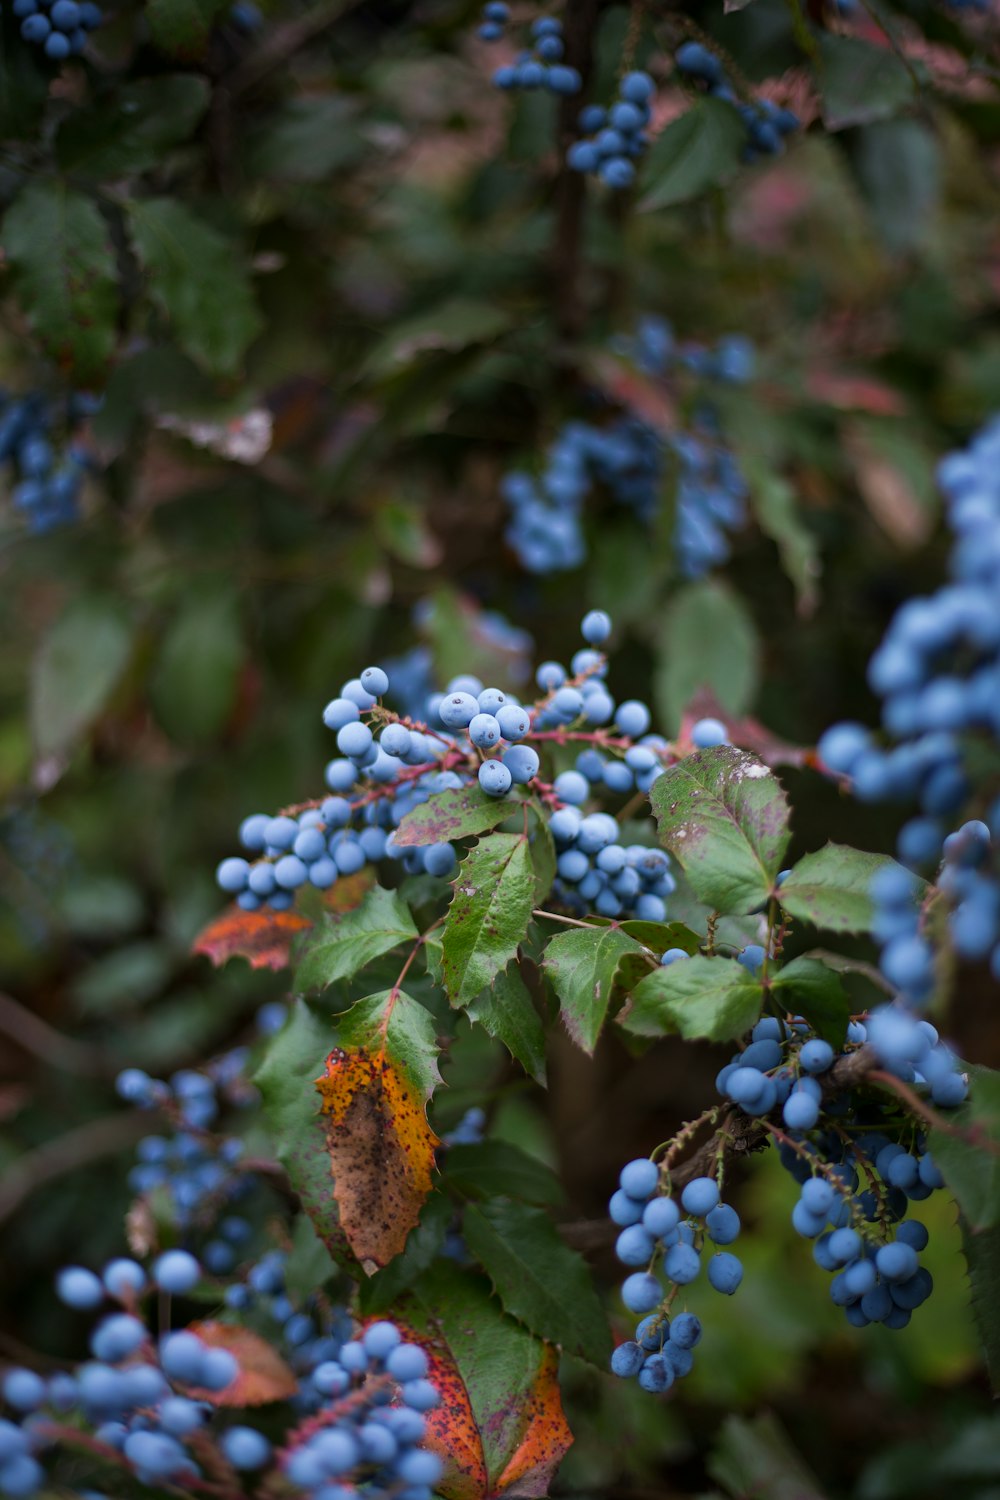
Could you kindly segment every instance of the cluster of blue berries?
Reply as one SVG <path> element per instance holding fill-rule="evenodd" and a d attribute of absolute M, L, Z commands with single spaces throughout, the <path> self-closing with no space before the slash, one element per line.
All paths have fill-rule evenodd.
<path fill-rule="evenodd" d="M 606 813 L 584 810 L 593 793 L 624 795 L 646 792 L 674 755 L 666 739 L 650 733 L 650 709 L 638 699 L 616 703 L 606 683 L 607 660 L 599 649 L 611 634 L 611 619 L 601 611 L 591 611 L 581 624 L 586 647 L 575 653 L 568 669 L 556 661 L 541 664 L 535 678 L 543 695 L 531 705 L 470 675 L 453 679 L 443 694 L 431 694 L 423 703 L 428 722 L 402 721 L 379 701 L 390 691 L 390 677 L 381 667 L 369 667 L 326 706 L 323 721 L 335 732 L 341 756 L 328 764 L 325 777 L 332 794 L 316 805 L 272 818 L 258 813 L 245 820 L 239 833 L 244 847 L 259 858 L 229 857 L 218 866 L 218 882 L 246 910 L 288 908 L 302 885 L 325 889 L 369 863 L 399 859 L 407 872 L 449 877 L 458 858 L 451 842 L 409 849 L 397 847 L 392 832 L 407 813 L 437 792 L 477 785 L 489 796 L 503 797 L 515 786 L 533 782 L 541 766 L 537 744 L 579 736 L 593 743 L 544 790 L 551 809 L 550 826 L 560 854 L 555 895 L 573 909 L 595 909 L 605 915 L 637 914 L 658 921 L 665 915 L 664 899 L 674 888 L 667 855 L 658 848 L 619 842 L 617 821 Z"/>
<path fill-rule="evenodd" d="M 78 520 L 80 497 L 86 473 L 93 461 L 85 448 L 72 441 L 73 432 L 100 405 L 98 400 L 80 392 L 70 395 L 62 416 L 44 394 L 38 391 L 19 398 L 0 391 L 0 463 L 8 465 L 11 504 L 31 533 L 42 534 Z M 50 20 L 39 12 L 35 0 L 14 0 L 15 13 L 26 17 L 21 31 L 35 23 L 49 31 Z M 77 5 L 75 0 L 56 0 L 51 9 L 52 21 L 65 5 L 74 11 L 97 11 L 96 5 Z M 61 453 L 53 435 L 53 430 L 63 425 L 72 439 Z M 49 41 L 69 44 L 61 31 L 51 34 Z M 29 5 L 30 11 L 17 8 Z"/>
<path fill-rule="evenodd" d="M 621 1298 L 629 1311 L 642 1317 L 633 1339 L 620 1344 L 612 1355 L 611 1370 L 623 1378 L 637 1377 L 641 1388 L 652 1393 L 664 1392 L 693 1369 L 693 1350 L 703 1333 L 699 1319 L 689 1312 L 669 1316 L 680 1289 L 699 1278 L 708 1240 L 717 1248 L 707 1257 L 707 1278 L 711 1286 L 724 1295 L 734 1295 L 743 1278 L 743 1265 L 733 1252 L 718 1247 L 735 1243 L 742 1227 L 736 1210 L 722 1201 L 717 1182 L 708 1176 L 694 1177 L 683 1189 L 679 1201 L 663 1191 L 661 1168 L 651 1159 L 637 1159 L 627 1164 L 620 1173 L 619 1187 L 609 1202 L 609 1216 L 620 1229 L 616 1244 L 617 1257 L 626 1267 L 646 1267 L 632 1272 L 621 1286 Z M 670 1286 L 667 1291 L 654 1267 L 662 1254 L 661 1270 Z"/>
<path fill-rule="evenodd" d="M 784 139 L 800 128 L 801 121 L 792 111 L 778 106 L 766 99 L 755 100 L 751 103 L 740 103 L 720 59 L 700 42 L 690 41 L 683 44 L 675 55 L 676 66 L 684 76 L 706 85 L 708 94 L 732 104 L 737 108 L 747 130 L 747 138 L 743 154 L 745 161 L 751 162 L 761 157 L 779 155 L 784 147 Z"/>
<path fill-rule="evenodd" d="M 567 164 L 573 171 L 597 175 L 609 187 L 623 189 L 632 185 L 636 175 L 636 162 L 646 151 L 650 140 L 645 130 L 651 119 L 651 105 L 656 85 L 646 72 L 629 72 L 620 82 L 618 97 L 609 108 L 594 104 L 584 107 L 577 119 L 582 138 L 571 145 L 567 153 Z"/>
<path fill-rule="evenodd" d="M 21 21 L 20 34 L 24 40 L 41 48 L 48 59 L 59 62 L 84 51 L 88 33 L 101 25 L 104 17 L 100 7 L 91 0 L 11 0 L 12 14 Z"/>
<path fill-rule="evenodd" d="M 101 1317 L 90 1335 L 91 1359 L 76 1370 L 44 1378 L 25 1368 L 10 1368 L 0 1382 L 0 1397 L 11 1415 L 0 1419 L 0 1493 L 12 1500 L 26 1500 L 50 1486 L 45 1460 L 58 1465 L 58 1448 L 82 1435 L 91 1466 L 119 1476 L 123 1468 L 144 1487 L 195 1486 L 221 1461 L 242 1473 L 279 1475 L 315 1500 L 379 1500 L 388 1494 L 404 1500 L 430 1500 L 441 1471 L 440 1460 L 420 1446 L 426 1432 L 423 1414 L 438 1404 L 438 1392 L 428 1377 L 428 1357 L 390 1322 L 375 1322 L 354 1338 L 352 1321 L 342 1310 L 327 1314 L 325 1337 L 307 1314 L 295 1314 L 283 1290 L 283 1255 L 266 1258 L 250 1270 L 250 1286 L 284 1324 L 284 1342 L 302 1376 L 280 1455 L 264 1431 L 220 1415 L 213 1402 L 237 1380 L 241 1367 L 229 1349 L 205 1340 L 194 1327 L 153 1336 L 143 1314 L 143 1300 L 151 1295 L 188 1296 L 204 1278 L 199 1261 L 181 1249 L 160 1254 L 149 1273 L 134 1259 L 111 1260 L 100 1276 L 82 1267 L 66 1267 L 57 1278 L 57 1296 L 72 1309 L 94 1312 L 111 1300 L 120 1308 Z M 231 1306 L 249 1306 L 250 1298 L 227 1298 Z M 79 1484 L 80 1457 L 73 1469 L 73 1484 Z M 71 1491 L 93 1500 L 93 1489 Z"/>
<path fill-rule="evenodd" d="M 660 432 L 634 410 L 623 411 L 602 424 L 573 420 L 563 426 L 549 450 L 543 474 L 537 478 L 522 470 L 507 474 L 500 490 L 512 514 L 505 537 L 525 569 L 538 574 L 578 568 L 588 555 L 583 527 L 584 502 L 598 489 L 634 512 L 639 521 L 649 526 L 659 510 L 665 478 L 673 466 L 676 473 L 675 556 L 679 571 L 688 578 L 700 577 L 729 558 L 729 534 L 745 522 L 748 487 L 736 461 L 721 436 L 717 414 L 710 402 L 699 402 L 687 430 Z M 745 382 L 753 372 L 752 348 L 744 338 L 723 338 L 715 349 L 676 344 L 668 324 L 659 319 L 643 319 L 634 340 L 617 340 L 613 348 L 632 359 L 644 373 L 663 379 L 686 369 L 704 381 Z"/>
<path fill-rule="evenodd" d="M 891 744 L 884 748 L 863 725 L 838 723 L 821 736 L 818 748 L 822 762 L 833 773 L 848 778 L 854 795 L 864 801 L 917 801 L 919 812 L 902 827 L 897 844 L 900 860 L 911 867 L 935 870 L 944 859 L 940 885 L 950 904 L 949 929 L 953 946 L 963 959 L 990 961 L 994 975 L 1000 977 L 1000 898 L 996 838 L 1000 830 L 1000 799 L 983 809 L 984 818 L 967 821 L 950 834 L 949 825 L 973 794 L 965 753 L 974 739 L 994 748 L 1000 737 L 1000 532 L 1000 421 L 992 422 L 962 451 L 949 455 L 939 467 L 938 480 L 947 502 L 947 520 L 955 539 L 950 559 L 951 580 L 929 597 L 910 599 L 898 610 L 869 664 L 868 683 L 882 702 L 882 723 Z M 901 891 L 873 892 L 880 905 L 883 971 L 908 1005 L 923 1005 L 933 989 L 933 949 L 914 924 L 911 900 Z"/>
<path fill-rule="evenodd" d="M 562 62 L 565 50 L 561 22 L 558 18 L 540 17 L 533 22 L 531 28 L 532 47 L 519 54 L 514 63 L 498 67 L 493 76 L 493 85 L 505 91 L 546 89 L 558 95 L 573 96 L 582 88 L 582 79 L 577 69 Z M 498 42 L 503 36 L 508 14 L 507 5 L 490 3 L 484 7 L 484 19 L 479 32 L 481 39 Z"/>

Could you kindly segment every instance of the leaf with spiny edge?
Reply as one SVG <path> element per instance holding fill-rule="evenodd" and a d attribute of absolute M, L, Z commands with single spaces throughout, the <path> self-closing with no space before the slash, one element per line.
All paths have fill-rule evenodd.
<path fill-rule="evenodd" d="M 401 1253 L 430 1191 L 437 1139 L 426 1118 L 426 1104 L 440 1078 L 433 1018 L 418 1002 L 401 990 L 394 989 L 363 998 L 337 1018 L 336 1047 L 329 1053 L 324 1074 L 314 1082 L 321 1096 L 332 1191 L 337 1201 L 340 1223 L 352 1249 L 368 1275 Z"/>
<path fill-rule="evenodd" d="M 422 1345 L 430 1361 L 429 1377 L 441 1392 L 441 1404 L 427 1415 L 427 1445 L 444 1459 L 446 1470 L 435 1491 L 446 1500 L 531 1500 L 548 1495 L 556 1469 L 573 1441 L 561 1407 L 556 1352 L 506 1315 L 490 1292 L 487 1281 L 476 1271 L 439 1264 L 427 1273 L 399 1305 L 396 1320 L 407 1339 Z"/>
<path fill-rule="evenodd" d="M 876 854 L 829 842 L 820 849 L 800 859 L 778 889 L 777 898 L 781 906 L 793 916 L 824 929 L 847 933 L 869 932 L 876 912 L 870 891 L 873 877 L 884 868 L 903 869 L 888 856 Z M 914 878 L 914 901 L 918 900 L 925 886 Z"/>
<path fill-rule="evenodd" d="M 190 1324 L 188 1331 L 194 1334 L 209 1348 L 227 1350 L 238 1362 L 239 1372 L 230 1385 L 219 1391 L 191 1388 L 190 1395 L 219 1407 L 238 1407 L 257 1406 L 291 1399 L 298 1392 L 298 1380 L 270 1342 L 248 1328 L 209 1320 Z"/>
<path fill-rule="evenodd" d="M 559 934 L 548 943 L 543 960 L 543 967 L 559 999 L 562 1019 L 573 1041 L 589 1054 L 593 1052 L 608 1012 L 618 970 L 623 961 L 634 958 L 648 967 L 649 959 L 643 945 L 616 926 L 577 927 Z"/>
<path fill-rule="evenodd" d="M 405 943 L 414 943 L 420 936 L 408 907 L 397 892 L 375 885 L 356 909 L 343 915 L 326 918 L 318 925 L 313 935 L 303 947 L 295 977 L 296 988 L 300 990 L 319 990 L 339 980 L 351 977 L 367 964 Z"/>
<path fill-rule="evenodd" d="M 697 955 L 653 971 L 635 987 L 628 1010 L 619 1017 L 619 1022 L 626 1030 L 641 1036 L 660 1036 L 675 1032 L 688 1039 L 723 1041 L 739 1037 L 754 1025 L 760 1014 L 763 1001 L 763 987 L 744 967 L 733 959 Z"/>
<path fill-rule="evenodd" d="M 293 942 L 314 924 L 309 912 L 293 910 L 278 912 L 267 906 L 255 912 L 245 912 L 234 902 L 204 927 L 192 943 L 192 953 L 207 956 L 217 968 L 235 957 L 244 957 L 253 968 L 268 968 L 277 971 L 290 966 Z M 353 875 L 341 878 L 329 891 L 307 893 L 317 898 L 318 909 L 323 912 L 346 912 L 358 905 L 371 882 L 371 871 L 366 868 Z"/>
<path fill-rule="evenodd" d="M 527 834 L 496 833 L 476 844 L 463 859 L 453 884 L 454 894 L 444 925 L 442 974 L 449 1001 L 455 1007 L 467 1005 L 492 983 L 514 957 L 528 927 L 535 901 L 535 878 Z"/>
<path fill-rule="evenodd" d="M 404 816 L 394 834 L 394 843 L 400 848 L 424 846 L 481 834 L 495 828 L 523 805 L 523 800 L 515 797 L 498 798 L 490 797 L 476 784 L 464 788 L 445 791 L 432 796 Z"/>
<path fill-rule="evenodd" d="M 533 1079 L 544 1086 L 546 1074 L 545 1029 L 529 992 L 522 978 L 518 962 L 514 961 L 495 976 L 491 987 L 482 991 L 466 1008 L 470 1019 L 482 1025 L 489 1035 L 500 1041 Z"/>

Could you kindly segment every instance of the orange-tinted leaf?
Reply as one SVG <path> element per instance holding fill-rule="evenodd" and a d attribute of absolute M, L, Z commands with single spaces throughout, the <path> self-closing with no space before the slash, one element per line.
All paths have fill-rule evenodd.
<path fill-rule="evenodd" d="M 482 1443 L 467 1389 L 443 1337 L 422 1334 L 397 1317 L 396 1323 L 406 1340 L 420 1345 L 429 1358 L 428 1377 L 440 1393 L 440 1404 L 425 1415 L 426 1446 L 439 1455 L 445 1464 L 445 1473 L 435 1488 L 447 1500 L 480 1500 L 489 1493 L 488 1480 Z"/>
<path fill-rule="evenodd" d="M 355 909 L 375 882 L 375 872 L 372 866 L 368 865 L 351 875 L 339 877 L 334 886 L 322 894 L 322 905 L 328 911 L 334 913 L 344 912 Z"/>
<path fill-rule="evenodd" d="M 227 1388 L 217 1392 L 192 1389 L 192 1394 L 217 1406 L 230 1407 L 254 1406 L 290 1399 L 298 1389 L 295 1376 L 270 1343 L 248 1329 L 215 1321 L 193 1322 L 188 1329 L 210 1347 L 226 1349 L 237 1359 L 241 1372 Z"/>
<path fill-rule="evenodd" d="M 752 716 L 733 716 L 722 708 L 710 688 L 697 691 L 683 713 L 681 725 L 675 744 L 680 753 L 687 754 L 694 748 L 690 738 L 693 725 L 703 718 L 716 718 L 724 724 L 731 742 L 758 755 L 768 766 L 783 765 L 801 765 L 807 763 L 807 748 L 785 742 Z"/>
<path fill-rule="evenodd" d="M 425 1105 L 438 1079 L 433 1019 L 423 1007 L 401 991 L 388 991 L 361 1000 L 338 1020 L 337 1035 L 341 1044 L 328 1055 L 324 1075 L 315 1081 L 321 1097 L 332 1181 L 341 1226 L 355 1255 L 369 1273 L 400 1254 L 430 1190 L 437 1138 L 427 1122 Z"/>
<path fill-rule="evenodd" d="M 523 1438 L 497 1482 L 494 1493 L 500 1495 L 509 1493 L 527 1497 L 541 1497 L 547 1495 L 552 1478 L 559 1463 L 572 1444 L 573 1438 L 563 1411 L 558 1380 L 558 1358 L 552 1346 L 546 1346 L 541 1367 L 526 1402 L 527 1420 Z"/>
<path fill-rule="evenodd" d="M 218 967 L 234 957 L 243 957 L 255 968 L 268 968 L 277 971 L 289 966 L 292 941 L 298 934 L 312 925 L 309 919 L 294 911 L 274 912 L 267 908 L 254 912 L 245 912 L 234 903 L 204 928 L 195 940 L 192 952 L 206 956 Z"/>

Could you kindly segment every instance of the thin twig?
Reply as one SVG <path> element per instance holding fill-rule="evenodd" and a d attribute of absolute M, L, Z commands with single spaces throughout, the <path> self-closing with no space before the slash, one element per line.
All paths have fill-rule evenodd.
<path fill-rule="evenodd" d="M 114 1154 L 130 1145 L 149 1129 L 149 1117 L 137 1111 L 100 1117 L 92 1120 L 27 1152 L 6 1170 L 0 1189 L 0 1222 L 9 1217 L 35 1189 L 86 1164 Z"/>
<path fill-rule="evenodd" d="M 12 997 L 0 991 L 0 1031 L 8 1036 L 19 1046 L 58 1069 L 81 1076 L 109 1076 L 115 1070 L 97 1047 L 64 1035 Z"/>

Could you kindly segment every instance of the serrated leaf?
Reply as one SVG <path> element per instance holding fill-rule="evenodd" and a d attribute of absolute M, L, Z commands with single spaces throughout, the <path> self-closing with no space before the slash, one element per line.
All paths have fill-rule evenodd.
<path fill-rule="evenodd" d="M 426 1119 L 426 1103 L 440 1079 L 433 1017 L 416 1001 L 398 988 L 366 997 L 337 1018 L 337 1045 L 327 1058 L 325 1073 L 314 1082 L 321 1097 L 330 1172 L 341 1226 L 355 1255 L 369 1274 L 401 1253 L 430 1191 L 437 1138 Z"/>
<path fill-rule="evenodd" d="M 1000 1223 L 1000 1073 L 982 1066 L 969 1066 L 970 1090 L 968 1100 L 959 1109 L 948 1111 L 947 1122 L 959 1135 L 936 1128 L 931 1132 L 930 1149 L 973 1235 L 996 1228 Z"/>
<path fill-rule="evenodd" d="M 628 956 L 644 957 L 643 946 L 618 927 L 596 927 L 590 928 L 574 928 L 559 934 L 548 943 L 542 965 L 559 999 L 561 1016 L 572 1039 L 589 1054 L 593 1051 L 607 1015 L 619 964 Z"/>
<path fill-rule="evenodd" d="M 617 924 L 619 929 L 658 955 L 674 947 L 681 948 L 691 956 L 700 950 L 702 940 L 691 928 L 680 922 L 655 922 L 639 919 L 628 919 Z"/>
<path fill-rule="evenodd" d="M 679 725 L 685 708 L 700 690 L 709 689 L 729 714 L 740 714 L 749 706 L 757 690 L 760 651 L 756 626 L 742 599 L 721 582 L 713 581 L 688 584 L 677 590 L 664 613 L 657 641 L 657 667 L 653 688 L 665 724 L 672 729 Z"/>
<path fill-rule="evenodd" d="M 269 968 L 277 971 L 290 966 L 293 941 L 313 925 L 311 917 L 294 910 L 277 912 L 267 906 L 256 912 L 245 912 L 234 903 L 203 928 L 193 942 L 191 952 L 208 957 L 218 967 L 234 957 L 243 957 L 255 968 Z M 333 912 L 347 912 L 359 905 L 370 886 L 372 873 L 369 866 L 352 875 L 340 878 L 322 897 L 322 909 Z"/>
<path fill-rule="evenodd" d="M 491 987 L 482 991 L 466 1008 L 469 1019 L 482 1025 L 489 1035 L 500 1041 L 536 1082 L 544 1086 L 546 1073 L 546 1050 L 544 1026 L 515 961 L 495 977 Z"/>
<path fill-rule="evenodd" d="M 776 543 L 784 570 L 795 588 L 800 611 L 809 614 L 816 603 L 818 582 L 821 571 L 821 557 L 818 539 L 803 520 L 796 492 L 787 479 L 748 450 L 748 444 L 740 454 L 741 466 L 750 488 L 751 503 L 760 529 Z"/>
<path fill-rule="evenodd" d="M 158 47 L 175 56 L 192 60 L 200 58 L 206 50 L 215 18 L 226 8 L 227 0 L 147 0 L 145 14 L 152 38 Z"/>
<path fill-rule="evenodd" d="M 33 742 L 39 755 L 64 754 L 101 714 L 122 676 L 132 652 L 133 627 L 125 611 L 116 600 L 86 597 L 70 605 L 43 638 L 32 663 L 30 713 Z"/>
<path fill-rule="evenodd" d="M 208 107 L 210 92 L 208 81 L 198 74 L 182 73 L 132 81 L 85 110 L 76 111 L 61 124 L 55 141 L 60 166 L 67 172 L 104 179 L 142 172 L 159 165 L 166 151 L 189 138 Z"/>
<path fill-rule="evenodd" d="M 963 1250 L 967 1265 L 974 1316 L 994 1392 L 1000 1391 L 1000 1224 L 986 1231 L 973 1234 L 963 1222 Z"/>
<path fill-rule="evenodd" d="M 296 987 L 301 990 L 321 989 L 339 980 L 352 977 L 366 965 L 404 943 L 413 943 L 420 937 L 408 907 L 397 892 L 375 885 L 356 909 L 342 915 L 325 918 L 304 947 L 295 977 Z"/>
<path fill-rule="evenodd" d="M 533 809 L 533 816 L 530 837 L 530 845 L 532 864 L 535 874 L 535 905 L 539 907 L 543 906 L 552 886 L 556 873 L 556 854 L 555 845 L 543 810 L 536 805 Z"/>
<path fill-rule="evenodd" d="M 675 1032 L 688 1039 L 729 1040 L 741 1036 L 754 1025 L 760 1015 L 763 999 L 763 986 L 736 960 L 698 955 L 654 971 L 639 983 L 632 993 L 630 1006 L 620 1020 L 625 1029 L 638 1035 L 657 1036 Z"/>
<path fill-rule="evenodd" d="M 912 74 L 904 61 L 890 48 L 873 45 L 858 38 L 824 33 L 819 37 L 820 71 L 824 122 L 828 130 L 837 130 L 885 119 L 900 112 L 914 97 L 915 87 Z"/>
<path fill-rule="evenodd" d="M 297 1393 L 298 1383 L 294 1374 L 271 1343 L 248 1328 L 216 1321 L 201 1321 L 190 1324 L 188 1329 L 210 1348 L 224 1349 L 235 1357 L 239 1365 L 239 1372 L 230 1385 L 217 1392 L 189 1386 L 188 1393 L 195 1398 L 223 1408 L 257 1406 L 290 1399 Z"/>
<path fill-rule="evenodd" d="M 355 1269 L 355 1262 L 339 1219 L 326 1140 L 326 1128 L 319 1111 L 314 1084 L 316 1073 L 330 1049 L 335 1036 L 329 1021 L 321 1021 L 302 1000 L 293 1003 L 287 1024 L 269 1043 L 268 1049 L 253 1078 L 262 1095 L 263 1112 L 275 1152 L 323 1242 L 339 1264 Z"/>
<path fill-rule="evenodd" d="M 495 1199 L 482 1204 L 468 1204 L 463 1221 L 465 1238 L 473 1255 L 483 1265 L 505 1310 L 536 1335 L 598 1365 L 603 1365 L 610 1354 L 610 1337 L 606 1318 L 589 1270 L 582 1258 L 565 1244 L 544 1210 L 504 1199 Z"/>
<path fill-rule="evenodd" d="M 463 859 L 453 885 L 454 893 L 443 928 L 442 953 L 442 976 L 451 1005 L 464 1006 L 474 1000 L 514 958 L 527 930 L 535 900 L 535 877 L 526 835 L 496 833 L 478 843 Z"/>
<path fill-rule="evenodd" d="M 815 958 L 799 956 L 772 975 L 770 985 L 772 994 L 787 1011 L 808 1021 L 815 1031 L 838 1050 L 843 1044 L 851 1011 L 851 1000 L 836 972 Z"/>
<path fill-rule="evenodd" d="M 0 243 L 13 272 L 14 289 L 28 321 L 53 361 L 79 384 L 87 385 L 101 378 L 115 347 L 118 300 L 117 263 L 107 226 L 94 200 L 56 180 L 30 182 L 15 198 L 5 214 Z"/>
<path fill-rule="evenodd" d="M 781 785 L 760 759 L 734 746 L 720 746 L 690 755 L 665 771 L 652 785 L 650 796 L 661 842 L 681 865 L 697 898 L 724 915 L 748 914 L 763 904 L 771 892 L 790 838 L 787 800 Z"/>
<path fill-rule="evenodd" d="M 874 906 L 869 892 L 874 875 L 881 869 L 896 864 L 887 856 L 869 853 L 829 842 L 821 849 L 800 859 L 778 889 L 777 896 L 781 906 L 791 915 L 825 929 L 847 933 L 869 932 L 874 916 Z"/>
<path fill-rule="evenodd" d="M 707 97 L 699 100 L 661 132 L 649 153 L 642 178 L 646 190 L 639 204 L 640 211 L 651 211 L 689 200 L 729 179 L 738 171 L 746 139 L 745 127 L 736 108 L 728 102 Z"/>
<path fill-rule="evenodd" d="M 434 1489 L 446 1500 L 484 1500 L 508 1496 L 526 1500 L 547 1496 L 556 1468 L 573 1440 L 561 1408 L 556 1352 L 530 1335 L 520 1324 L 505 1315 L 480 1274 L 457 1267 L 440 1265 L 428 1272 L 400 1305 L 397 1315 L 405 1336 L 421 1344 L 431 1361 L 430 1378 L 443 1396 L 439 1406 L 426 1415 L 427 1444 L 445 1460 L 446 1472 Z"/>
<path fill-rule="evenodd" d="M 361 1283 L 358 1289 L 359 1306 L 364 1317 L 388 1310 L 438 1259 L 456 1212 L 455 1204 L 443 1192 L 432 1192 L 425 1202 L 416 1227 L 410 1231 L 404 1250 L 385 1267 Z"/>
<path fill-rule="evenodd" d="M 519 798 L 490 798 L 475 785 L 436 794 L 404 816 L 395 832 L 394 841 L 400 847 L 423 846 L 481 834 L 495 828 L 518 808 Z"/>
<path fill-rule="evenodd" d="M 237 374 L 247 348 L 263 327 L 247 272 L 236 246 L 210 225 L 197 218 L 180 202 L 165 198 L 130 199 L 128 209 L 132 240 L 138 259 L 147 276 L 149 296 L 171 324 L 177 342 L 190 357 L 214 375 Z"/>
<path fill-rule="evenodd" d="M 510 1197 L 533 1204 L 558 1206 L 564 1196 L 558 1179 L 549 1167 L 509 1142 L 497 1139 L 471 1144 L 457 1144 L 448 1148 L 443 1167 L 446 1182 L 459 1193 L 474 1198 Z"/>

